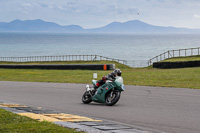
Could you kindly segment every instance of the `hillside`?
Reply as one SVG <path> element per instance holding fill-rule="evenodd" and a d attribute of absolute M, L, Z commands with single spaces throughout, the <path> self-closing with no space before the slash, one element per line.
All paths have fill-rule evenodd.
<path fill-rule="evenodd" d="M 200 30 L 192 29 L 181 28 L 169 27 L 156 26 L 148 24 L 138 20 L 131 20 L 133 21 L 129 21 L 122 23 L 118 22 L 114 22 L 107 25 L 103 27 L 92 29 L 90 29 L 90 31 L 95 32 L 113 32 L 111 33 L 120 32 L 137 33 L 196 33 L 196 32 L 200 33 Z"/>
<path fill-rule="evenodd" d="M 62 26 L 52 22 L 46 22 L 42 20 L 38 19 L 34 20 L 27 20 L 23 21 L 19 20 L 15 20 L 7 23 L 5 22 L 0 22 L 0 32 L 58 32 L 77 33 L 200 33 L 200 29 L 192 29 L 182 28 L 170 27 L 154 26 L 138 20 L 133 20 L 122 23 L 120 22 L 113 22 L 105 26 L 97 28 L 87 29 L 83 29 L 81 26 L 77 25 L 72 25 Z"/>
<path fill-rule="evenodd" d="M 46 22 L 42 20 L 38 19 L 36 20 L 29 20 L 23 21 L 19 20 L 15 20 L 8 23 L 2 22 L 0 24 L 0 31 L 7 31 L 7 32 L 11 31 L 28 32 L 59 32 L 77 32 L 83 30 L 83 28 L 77 25 L 75 25 L 61 26 L 55 23 L 51 22 Z"/>

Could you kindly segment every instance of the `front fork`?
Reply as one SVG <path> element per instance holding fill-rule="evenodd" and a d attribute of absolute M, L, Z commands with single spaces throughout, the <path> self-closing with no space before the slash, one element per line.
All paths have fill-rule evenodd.
<path fill-rule="evenodd" d="M 114 88 L 112 88 L 112 90 L 110 94 L 111 99 L 113 96 Z"/>
<path fill-rule="evenodd" d="M 86 85 L 86 90 L 91 97 L 93 96 L 95 92 L 92 92 L 96 89 L 89 87 L 89 85 Z"/>
<path fill-rule="evenodd" d="M 111 98 L 113 95 L 113 93 L 114 89 L 112 89 L 110 96 Z"/>

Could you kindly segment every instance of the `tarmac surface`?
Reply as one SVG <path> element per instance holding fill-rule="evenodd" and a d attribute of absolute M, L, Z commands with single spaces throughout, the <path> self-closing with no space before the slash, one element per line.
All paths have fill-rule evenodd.
<path fill-rule="evenodd" d="M 33 107 L 38 107 L 45 108 L 45 110 L 51 110 L 55 113 L 61 112 L 62 113 L 84 116 L 98 120 L 102 120 L 104 123 L 98 124 L 100 122 L 83 122 L 75 123 L 59 121 L 56 123 L 58 124 L 80 126 L 93 128 L 92 132 L 98 131 L 119 132 L 152 132 L 189 133 L 200 133 L 200 90 L 179 88 L 156 87 L 140 86 L 125 86 L 126 90 L 123 92 L 119 101 L 116 105 L 110 107 L 100 103 L 83 104 L 81 100 L 82 96 L 85 91 L 85 84 L 54 83 L 23 82 L 0 81 L 0 101 L 3 102 L 16 103 Z M 24 109 L 21 113 L 30 112 Z M 17 108 L 12 108 L 10 109 L 16 111 Z"/>

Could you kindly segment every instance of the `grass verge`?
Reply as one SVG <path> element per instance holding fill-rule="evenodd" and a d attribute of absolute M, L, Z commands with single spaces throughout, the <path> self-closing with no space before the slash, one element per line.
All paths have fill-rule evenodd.
<path fill-rule="evenodd" d="M 156 69 L 151 67 L 145 68 L 133 68 L 120 64 L 116 62 L 110 62 L 102 61 L 100 62 L 97 61 L 93 62 L 83 62 L 84 63 L 92 64 L 90 63 L 102 64 L 107 64 L 111 63 L 116 65 L 116 68 L 120 68 L 122 71 L 122 76 L 124 79 L 124 84 L 127 85 L 151 86 L 174 87 L 200 89 L 200 67 L 191 68 L 171 69 Z M 48 82 L 71 83 L 91 83 L 92 78 L 94 72 L 99 74 L 98 75 L 98 79 L 112 71 L 105 71 L 83 70 L 49 70 L 29 69 L 0 69 L 0 81 L 16 81 L 39 82 Z M 58 63 L 69 64 L 68 62 L 46 62 L 49 63 L 54 64 Z M 76 62 L 71 62 L 72 64 L 76 64 Z M 77 63 L 83 63 L 79 62 Z"/>
<path fill-rule="evenodd" d="M 40 122 L 27 117 L 18 115 L 4 110 L 0 108 L 0 133 L 36 133 L 78 133 L 78 132 L 72 129 L 68 129 L 57 125 L 49 122 Z"/>
<path fill-rule="evenodd" d="M 161 61 L 162 62 L 175 62 L 188 61 L 200 61 L 200 55 L 196 55 L 198 56 L 191 56 L 181 57 L 177 57 L 171 58 Z"/>

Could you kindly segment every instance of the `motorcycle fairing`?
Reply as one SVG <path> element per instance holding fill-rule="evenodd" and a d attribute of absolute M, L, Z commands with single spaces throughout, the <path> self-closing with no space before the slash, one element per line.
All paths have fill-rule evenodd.
<path fill-rule="evenodd" d="M 92 84 L 95 86 L 98 81 L 96 80 L 92 80 Z"/>
<path fill-rule="evenodd" d="M 113 82 L 109 82 L 104 84 L 98 88 L 96 93 L 92 98 L 92 100 L 96 102 L 105 103 L 106 95 L 112 88 L 116 87 L 116 84 Z"/>

